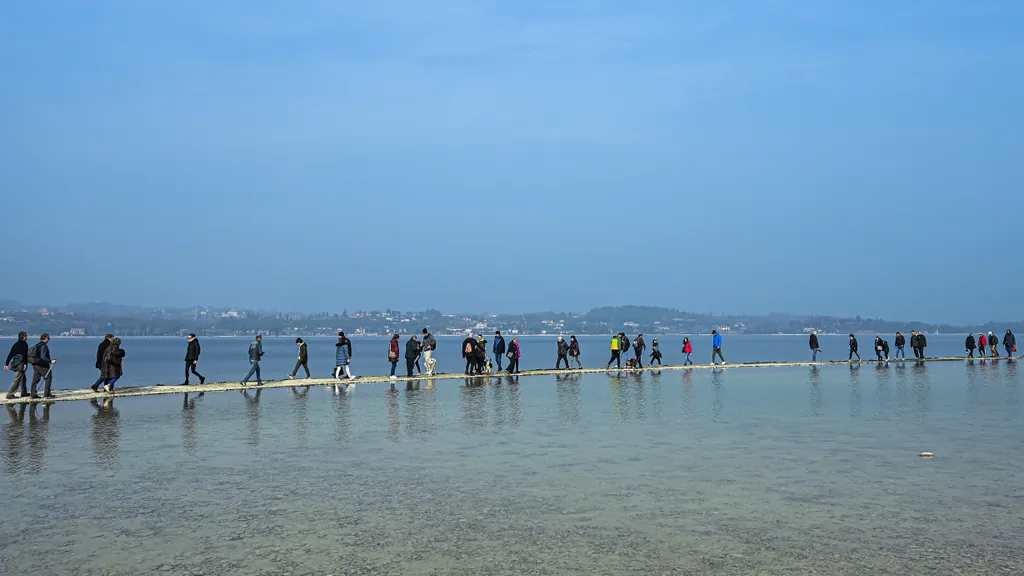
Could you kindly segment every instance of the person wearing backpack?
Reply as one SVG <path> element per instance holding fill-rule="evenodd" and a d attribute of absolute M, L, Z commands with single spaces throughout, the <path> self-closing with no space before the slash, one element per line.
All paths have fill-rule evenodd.
<path fill-rule="evenodd" d="M 646 348 L 646 344 L 643 338 L 643 334 L 640 332 L 633 342 L 634 357 L 637 364 L 637 368 L 643 369 L 642 361 L 643 355 Z"/>
<path fill-rule="evenodd" d="M 493 347 L 493 354 L 496 362 L 497 370 L 499 371 L 503 370 L 503 361 L 506 351 L 506 343 L 500 332 L 501 331 L 496 331 Z"/>
<path fill-rule="evenodd" d="M 437 341 L 427 328 L 423 328 L 422 331 L 423 336 L 422 341 L 422 346 L 424 361 L 424 365 L 428 376 L 436 374 L 436 361 L 433 357 L 433 353 L 437 346 Z"/>
<path fill-rule="evenodd" d="M 569 356 L 571 360 L 575 362 L 579 369 L 583 369 L 583 366 L 580 360 L 580 348 L 579 343 L 575 335 L 570 335 L 569 352 Z"/>
<path fill-rule="evenodd" d="M 21 397 L 27 397 L 27 382 L 26 373 L 29 362 L 29 347 L 27 343 L 28 333 L 23 331 L 18 333 L 18 339 L 12 346 L 3 366 L 4 371 L 14 371 L 14 380 L 12 385 L 6 395 L 6 399 L 15 399 L 14 393 L 20 388 Z"/>
<path fill-rule="evenodd" d="M 44 384 L 44 391 L 43 398 L 51 398 L 55 397 L 51 394 L 52 376 L 52 368 L 56 361 L 51 358 L 48 342 L 50 341 L 50 336 L 47 332 L 40 335 L 40 341 L 29 350 L 29 357 L 33 366 L 33 378 L 30 387 L 30 397 L 35 399 L 40 398 L 37 392 L 37 386 L 41 380 Z"/>
<path fill-rule="evenodd" d="M 557 341 L 557 349 L 556 370 L 560 369 L 563 360 L 565 364 L 565 369 L 569 370 L 570 366 L 568 357 L 569 351 L 569 345 L 562 336 L 558 336 Z"/>
<path fill-rule="evenodd" d="M 612 337 L 610 346 L 611 352 L 611 357 L 606 366 L 606 370 L 609 369 L 612 362 L 616 363 L 618 369 L 621 369 L 621 353 L 620 349 L 621 341 L 618 333 Z"/>
<path fill-rule="evenodd" d="M 462 356 L 466 361 L 464 374 L 468 375 L 472 374 L 476 363 L 475 356 L 476 342 L 472 336 L 473 335 L 468 335 L 464 340 L 462 344 Z"/>
<path fill-rule="evenodd" d="M 250 345 L 248 351 L 248 356 L 250 363 L 250 369 L 248 373 L 240 383 L 243 386 L 247 385 L 250 378 L 255 374 L 257 381 L 257 386 L 262 386 L 261 376 L 259 363 L 264 353 L 262 347 L 262 335 L 257 335 L 255 339 Z"/>
<path fill-rule="evenodd" d="M 95 368 L 101 372 L 99 377 L 90 388 L 93 392 L 97 392 L 100 385 L 104 384 L 103 369 L 103 359 L 106 351 L 114 337 L 113 335 L 108 333 L 98 345 L 96 357 Z"/>
<path fill-rule="evenodd" d="M 389 343 L 389 347 L 388 360 L 391 364 L 390 379 L 396 379 L 396 369 L 400 355 L 399 334 L 395 333 L 392 337 Z M 409 376 L 411 376 L 411 368 L 410 372 Z M 415 361 L 415 356 L 413 358 Z"/>
<path fill-rule="evenodd" d="M 627 358 L 631 347 L 630 342 L 630 338 L 621 331 L 619 336 L 620 342 L 620 353 L 623 358 Z"/>

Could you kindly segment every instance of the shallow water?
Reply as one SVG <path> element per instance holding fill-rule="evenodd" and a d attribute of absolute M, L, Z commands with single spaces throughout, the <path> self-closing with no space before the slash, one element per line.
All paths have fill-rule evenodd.
<path fill-rule="evenodd" d="M 112 405 L 82 403 L 6 407 L 0 476 L 9 496 L 0 530 L 0 572 L 54 574 L 732 574 L 1015 574 L 1024 572 L 1024 466 L 1017 457 L 1022 444 L 1022 381 L 1017 363 L 751 369 L 491 380 L 485 387 L 447 380 L 430 389 L 363 385 L 339 395 L 321 388 L 113 400 Z M 920 459 L 921 451 L 935 451 L 935 459 Z"/>

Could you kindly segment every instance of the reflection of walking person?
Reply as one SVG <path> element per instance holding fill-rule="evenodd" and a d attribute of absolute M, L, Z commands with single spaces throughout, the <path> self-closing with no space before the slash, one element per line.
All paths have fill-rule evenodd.
<path fill-rule="evenodd" d="M 248 383 L 249 379 L 255 374 L 258 386 L 262 385 L 261 375 L 259 362 L 264 354 L 262 347 L 262 335 L 257 335 L 255 339 L 250 345 L 248 351 L 248 355 L 250 363 L 250 370 L 240 384 L 244 386 Z"/>
<path fill-rule="evenodd" d="M 298 346 L 297 361 L 292 372 L 290 373 L 289 378 L 294 378 L 297 374 L 300 367 L 304 369 L 307 380 L 311 377 L 310 371 L 308 367 L 308 349 L 307 345 L 302 338 L 297 338 L 295 342 Z"/>
<path fill-rule="evenodd" d="M 850 333 L 849 338 L 849 356 L 848 360 L 852 361 L 853 356 L 856 355 L 860 362 L 861 358 L 858 351 L 858 343 L 854 335 Z"/>
<path fill-rule="evenodd" d="M 187 350 L 185 358 L 185 379 L 183 385 L 189 385 L 190 372 L 200 378 L 200 384 L 205 384 L 205 378 L 197 372 L 197 365 L 201 352 L 200 344 L 195 334 L 193 333 L 188 335 L 188 339 Z"/>
<path fill-rule="evenodd" d="M 727 364 L 722 353 L 722 346 L 723 342 L 722 337 L 716 330 L 712 330 L 713 341 L 713 345 L 712 364 L 716 364 L 716 356 L 722 360 L 721 364 Z"/>

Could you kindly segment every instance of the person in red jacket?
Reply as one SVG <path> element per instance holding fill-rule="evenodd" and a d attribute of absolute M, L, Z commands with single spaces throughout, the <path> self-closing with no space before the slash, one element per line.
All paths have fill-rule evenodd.
<path fill-rule="evenodd" d="M 978 352 L 980 357 L 985 357 L 986 355 L 988 343 L 984 332 L 979 331 L 979 335 L 977 340 L 978 348 Z"/>
<path fill-rule="evenodd" d="M 684 337 L 683 346 L 682 352 L 686 355 L 684 365 L 692 365 L 691 355 L 693 352 L 692 344 L 687 337 Z"/>
<path fill-rule="evenodd" d="M 400 355 L 399 334 L 395 333 L 392 337 L 389 343 L 389 348 L 388 359 L 391 365 L 390 379 L 396 379 L 396 369 Z"/>

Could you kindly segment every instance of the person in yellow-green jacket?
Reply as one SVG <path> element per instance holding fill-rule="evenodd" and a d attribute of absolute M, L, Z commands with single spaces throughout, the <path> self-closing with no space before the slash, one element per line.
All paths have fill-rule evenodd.
<path fill-rule="evenodd" d="M 606 366 L 606 369 L 609 369 L 612 362 L 616 362 L 617 368 L 621 369 L 621 360 L 620 345 L 621 341 L 620 339 L 621 333 L 613 336 L 611 340 L 611 357 Z"/>

